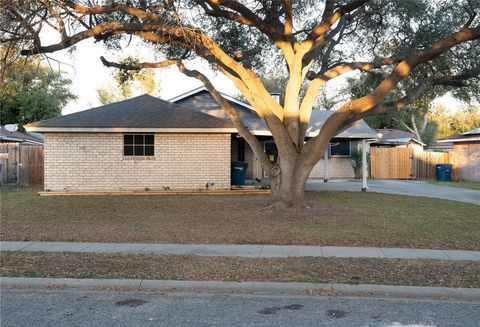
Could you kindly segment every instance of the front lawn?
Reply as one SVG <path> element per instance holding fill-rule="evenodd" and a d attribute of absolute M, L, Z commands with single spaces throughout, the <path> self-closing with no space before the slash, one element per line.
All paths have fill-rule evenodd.
<path fill-rule="evenodd" d="M 261 258 L 211 257 L 170 255 L 63 253 L 16 252 L 2 252 L 0 256 L 0 275 L 14 277 L 33 277 L 127 279 L 203 280 L 236 281 L 272 281 L 329 283 L 406 285 L 451 287 L 480 287 L 480 263 L 463 261 L 414 260 L 392 259 L 338 258 L 315 258 L 311 257 L 295 258 Z"/>
<path fill-rule="evenodd" d="M 34 189 L 10 189 L 1 192 L 1 240 L 18 241 L 136 242 L 149 243 L 265 244 L 294 244 L 431 248 L 480 250 L 480 213 L 479 206 L 444 200 L 371 193 L 325 192 L 307 192 L 307 200 L 314 207 L 300 212 L 291 211 L 277 212 L 262 210 L 266 197 L 262 195 L 176 196 L 61 196 L 39 197 Z"/>
<path fill-rule="evenodd" d="M 466 181 L 454 182 L 434 181 L 431 181 L 431 183 L 436 185 L 443 186 L 455 187 L 471 189 L 480 191 L 480 182 L 470 182 Z"/>

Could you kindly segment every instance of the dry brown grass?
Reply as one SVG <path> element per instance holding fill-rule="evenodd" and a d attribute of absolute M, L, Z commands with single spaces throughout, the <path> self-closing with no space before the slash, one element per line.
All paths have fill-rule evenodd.
<path fill-rule="evenodd" d="M 293 281 L 322 283 L 331 282 L 339 283 L 409 285 L 452 287 L 480 287 L 480 262 L 423 260 L 346 258 L 316 258 L 312 257 L 294 258 L 255 258 L 155 255 L 125 254 L 60 253 L 20 252 L 2 252 L 0 256 L 0 272 L 2 276 L 89 278 L 163 279 L 168 280 L 217 280 L 240 281 Z"/>
<path fill-rule="evenodd" d="M 480 250 L 480 211 L 478 206 L 445 200 L 370 193 L 324 192 L 307 193 L 307 201 L 314 207 L 301 211 L 276 212 L 261 210 L 267 197 L 261 195 L 247 196 L 224 195 L 212 196 L 100 196 L 39 197 L 33 189 L 10 189 L 1 193 L 1 240 L 20 241 L 53 241 L 171 243 L 245 244 L 296 244 L 319 245 L 368 246 L 462 249 Z"/>

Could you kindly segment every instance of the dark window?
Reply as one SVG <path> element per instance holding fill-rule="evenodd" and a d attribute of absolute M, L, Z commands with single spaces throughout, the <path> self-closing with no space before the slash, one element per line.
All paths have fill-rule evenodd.
<path fill-rule="evenodd" d="M 264 144 L 264 149 L 269 159 L 272 163 L 276 163 L 278 158 L 278 150 L 274 141 L 265 141 Z"/>
<path fill-rule="evenodd" d="M 350 141 L 344 141 L 342 142 L 336 142 L 330 143 L 330 156 L 338 156 L 349 157 L 351 154 L 351 150 Z"/>
<path fill-rule="evenodd" d="M 237 138 L 237 161 L 244 162 L 245 160 L 245 141 L 243 138 L 239 138 L 238 140 Z"/>
<path fill-rule="evenodd" d="M 154 156 L 154 134 L 124 134 L 124 156 Z"/>
<path fill-rule="evenodd" d="M 151 145 L 147 145 L 145 146 L 145 150 L 144 152 L 145 156 L 154 156 L 154 147 L 153 145 L 149 146 Z"/>

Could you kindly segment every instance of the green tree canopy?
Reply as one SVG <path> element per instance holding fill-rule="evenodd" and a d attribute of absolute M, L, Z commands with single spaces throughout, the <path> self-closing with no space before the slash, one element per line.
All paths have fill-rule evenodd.
<path fill-rule="evenodd" d="M 159 95 L 160 88 L 158 83 L 155 83 L 155 73 L 153 69 L 149 68 L 134 71 L 118 69 L 113 72 L 113 81 L 97 89 L 97 93 L 99 97 L 100 103 L 105 104 L 115 102 L 130 98 L 136 94 L 139 95 L 144 93 L 154 96 Z M 138 59 L 132 57 L 128 57 L 120 60 L 121 64 L 129 64 L 138 63 Z"/>
<path fill-rule="evenodd" d="M 453 135 L 469 131 L 480 127 L 480 105 L 476 104 L 473 104 L 454 112 L 449 112 L 445 106 L 443 105 L 434 106 L 428 114 L 429 119 L 437 124 L 438 128 L 438 138 L 442 138 Z"/>
<path fill-rule="evenodd" d="M 36 121 L 52 118 L 61 115 L 62 108 L 70 101 L 77 98 L 70 90 L 71 80 L 65 77 L 59 71 L 54 71 L 49 67 L 42 65 L 39 59 L 27 60 L 17 60 L 9 63 L 4 72 L 0 90 L 0 103 L 2 124 L 17 123 L 24 125 Z"/>

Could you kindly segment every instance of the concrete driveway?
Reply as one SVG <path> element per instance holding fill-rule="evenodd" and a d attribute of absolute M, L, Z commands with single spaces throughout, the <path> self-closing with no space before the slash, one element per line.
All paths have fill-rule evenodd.
<path fill-rule="evenodd" d="M 480 191 L 456 187 L 439 186 L 422 181 L 388 180 L 368 180 L 368 192 L 372 192 L 393 194 L 417 196 L 444 199 L 480 205 Z M 352 191 L 350 192 L 361 191 L 362 185 L 361 180 L 331 180 L 325 183 L 323 180 L 316 180 L 312 179 L 307 182 L 306 189 L 310 191 Z"/>

